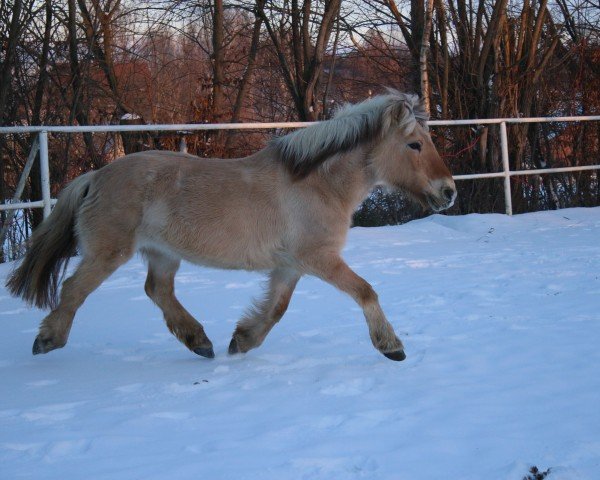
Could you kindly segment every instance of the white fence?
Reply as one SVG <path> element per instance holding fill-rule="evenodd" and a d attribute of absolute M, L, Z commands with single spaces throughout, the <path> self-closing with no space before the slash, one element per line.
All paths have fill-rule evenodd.
<path fill-rule="evenodd" d="M 310 122 L 290 122 L 286 123 L 247 123 L 225 124 L 190 124 L 168 125 L 113 125 L 91 126 L 28 126 L 0 127 L 0 135 L 7 134 L 37 133 L 37 137 L 33 144 L 13 198 L 13 202 L 0 204 L 0 210 L 8 210 L 12 211 L 24 208 L 43 208 L 45 219 L 50 213 L 52 205 L 56 201 L 51 198 L 48 153 L 48 133 L 120 132 L 230 130 L 265 129 L 281 129 L 305 127 L 314 124 Z M 511 171 L 509 167 L 507 124 L 528 123 L 600 121 L 600 116 L 574 116 L 570 117 L 547 117 L 459 120 L 440 120 L 430 121 L 429 125 L 436 126 L 500 125 L 500 143 L 503 168 L 501 172 L 455 175 L 454 180 L 504 178 L 505 208 L 506 214 L 512 215 L 512 207 L 510 177 L 514 176 L 594 170 L 600 169 L 600 164 L 584 166 Z M 39 150 L 42 192 L 42 199 L 38 201 L 20 202 L 20 198 L 32 165 L 36 158 Z"/>

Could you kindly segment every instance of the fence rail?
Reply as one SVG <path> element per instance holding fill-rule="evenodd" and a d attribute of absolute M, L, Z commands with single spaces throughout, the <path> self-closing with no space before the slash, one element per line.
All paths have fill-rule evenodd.
<path fill-rule="evenodd" d="M 39 150 L 42 192 L 42 199 L 38 201 L 20 202 L 19 197 L 13 198 L 13 202 L 0 204 L 0 211 L 7 210 L 12 211 L 25 208 L 43 208 L 45 218 L 50 214 L 52 205 L 57 201 L 51 198 L 48 152 L 48 133 L 125 132 L 190 131 L 239 130 L 282 129 L 300 128 L 312 125 L 317 122 L 288 122 L 284 123 L 272 122 L 270 123 L 185 124 L 159 125 L 109 125 L 87 126 L 22 126 L 0 127 L 0 135 L 6 134 L 37 133 L 26 167 L 22 175 L 19 185 L 26 180 L 31 164 Z M 567 116 L 563 117 L 545 117 L 454 120 L 436 120 L 427 122 L 432 126 L 500 125 L 500 142 L 503 170 L 499 172 L 458 175 L 453 176 L 455 180 L 504 178 L 505 212 L 512 216 L 512 203 L 510 177 L 514 176 L 596 170 L 600 170 L 600 164 L 586 166 L 510 171 L 509 162 L 507 124 L 600 121 L 600 116 Z"/>

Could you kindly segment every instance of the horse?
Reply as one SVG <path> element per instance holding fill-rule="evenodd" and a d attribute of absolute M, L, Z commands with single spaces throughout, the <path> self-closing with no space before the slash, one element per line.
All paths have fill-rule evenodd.
<path fill-rule="evenodd" d="M 52 309 L 42 321 L 31 353 L 43 354 L 66 345 L 75 314 L 88 295 L 138 251 L 149 264 L 144 291 L 162 311 L 169 331 L 193 353 L 212 359 L 215 351 L 201 324 L 181 305 L 174 293 L 174 278 L 182 260 L 203 266 L 269 272 L 265 295 L 252 306 L 236 325 L 228 350 L 229 354 L 245 353 L 262 344 L 270 330 L 284 315 L 296 285 L 302 275 L 314 275 L 351 296 L 363 310 L 373 346 L 390 360 L 405 360 L 404 346 L 385 316 L 373 287 L 346 264 L 341 255 L 354 211 L 376 186 L 405 192 L 426 208 L 439 212 L 453 205 L 457 193 L 451 173 L 437 152 L 427 128 L 428 114 L 417 96 L 392 90 L 353 105 L 342 106 L 330 119 L 270 140 L 261 151 L 240 159 L 201 158 L 179 152 L 147 151 L 130 154 L 75 179 L 62 192 L 50 216 L 33 232 L 26 256 L 5 282 L 10 293 L 42 309 Z M 72 276 L 62 282 L 69 259 L 79 252 L 81 259 Z"/>

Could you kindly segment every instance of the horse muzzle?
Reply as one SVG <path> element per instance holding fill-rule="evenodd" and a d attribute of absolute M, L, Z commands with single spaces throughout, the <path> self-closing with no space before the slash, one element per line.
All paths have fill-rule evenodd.
<path fill-rule="evenodd" d="M 456 188 L 453 179 L 440 179 L 430 182 L 431 189 L 425 196 L 429 206 L 435 213 L 452 207 L 457 196 Z"/>

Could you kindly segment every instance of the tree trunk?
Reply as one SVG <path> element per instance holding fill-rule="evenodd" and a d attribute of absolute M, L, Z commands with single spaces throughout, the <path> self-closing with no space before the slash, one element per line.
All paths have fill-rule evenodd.
<path fill-rule="evenodd" d="M 39 60 L 39 67 L 40 71 L 36 87 L 33 109 L 32 120 L 32 125 L 42 125 L 41 113 L 48 77 L 47 68 L 52 27 L 53 14 L 51 0 L 45 0 L 45 15 L 46 15 L 42 48 Z M 30 183 L 30 200 L 34 201 L 42 198 L 41 178 L 40 175 L 41 171 L 39 162 L 34 161 L 29 175 Z M 32 228 L 35 229 L 43 220 L 43 213 L 42 209 L 31 209 L 31 218 Z M 32 134 L 31 139 L 33 144 L 34 137 Z"/>
<path fill-rule="evenodd" d="M 258 51 L 262 22 L 262 18 L 255 12 L 255 17 L 250 47 L 245 71 L 237 94 L 233 112 L 231 119 L 231 123 L 237 123 L 240 118 L 242 108 L 247 95 L 254 70 L 256 58 Z M 227 134 L 225 145 L 225 150 L 229 150 L 233 137 L 231 129 Z M 257 8 L 263 8 L 265 0 L 256 0 Z"/>
<path fill-rule="evenodd" d="M 214 0 L 212 42 L 213 54 L 212 52 L 213 68 L 212 105 L 212 122 L 221 123 L 224 117 L 224 88 L 225 78 L 224 71 L 225 67 L 224 62 L 224 35 L 223 0 Z M 221 130 L 216 132 L 213 137 L 213 142 L 210 154 L 216 156 L 221 156 L 224 151 L 223 139 L 225 133 Z"/>
<path fill-rule="evenodd" d="M 222 121 L 224 106 L 224 49 L 224 34 L 223 11 L 223 0 L 214 0 L 213 25 L 212 45 L 213 49 L 213 87 L 212 120 L 218 123 Z"/>
<path fill-rule="evenodd" d="M 428 68 L 428 53 L 433 13 L 433 4 L 434 0 L 427 0 L 427 5 L 425 10 L 424 27 L 422 34 L 419 59 L 420 79 L 420 89 L 425 109 L 430 113 L 430 94 Z"/>
<path fill-rule="evenodd" d="M 22 20 L 21 16 L 22 12 L 23 4 L 21 0 L 14 0 L 12 11 L 12 15 L 8 31 L 8 37 L 3 41 L 4 57 L 4 62 L 0 63 L 0 116 L 4 114 L 9 91 L 11 90 L 12 74 L 12 69 L 16 56 L 17 45 L 21 34 L 22 26 L 21 24 Z M 4 123 L 2 118 L 0 117 L 0 121 Z"/>
<path fill-rule="evenodd" d="M 21 32 L 21 26 L 22 0 L 14 0 L 11 21 L 8 30 L 8 37 L 5 41 L 3 46 L 5 50 L 4 60 L 0 65 L 0 124 L 4 124 L 4 114 L 8 97 L 8 94 L 11 89 L 12 75 L 12 67 L 15 61 L 17 46 Z M 0 198 L 3 202 L 6 197 L 5 174 L 4 148 L 5 136 L 0 134 Z M 6 219 L 5 210 L 0 213 L 0 220 L 3 226 Z M 4 248 L 0 244 L 0 262 L 4 262 Z"/>
<path fill-rule="evenodd" d="M 71 117 L 74 117 L 80 125 L 88 125 L 89 123 L 87 112 L 83 106 L 84 86 L 83 75 L 79 58 L 77 36 L 77 25 L 76 18 L 77 12 L 75 0 L 68 0 L 68 14 L 67 23 L 69 47 L 69 55 L 73 94 L 71 109 Z M 100 168 L 103 164 L 96 151 L 93 141 L 93 135 L 89 132 L 85 132 L 83 137 L 90 160 L 90 164 L 92 168 Z"/>

